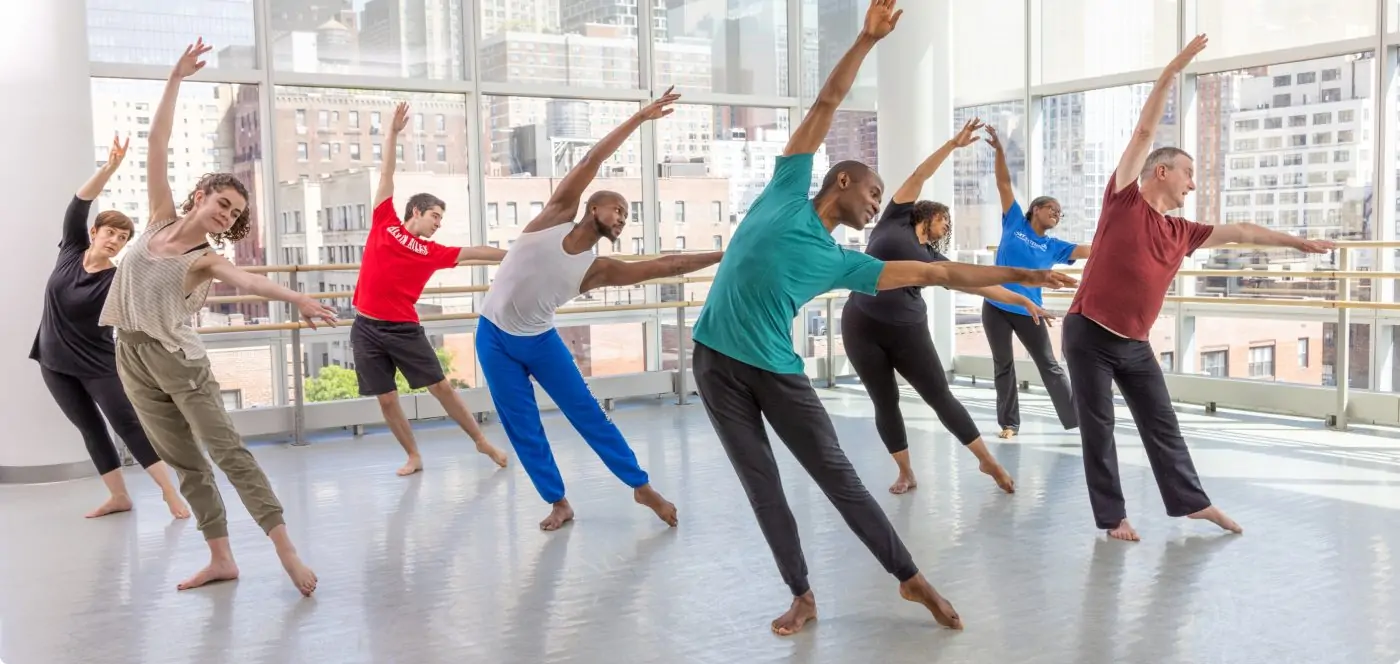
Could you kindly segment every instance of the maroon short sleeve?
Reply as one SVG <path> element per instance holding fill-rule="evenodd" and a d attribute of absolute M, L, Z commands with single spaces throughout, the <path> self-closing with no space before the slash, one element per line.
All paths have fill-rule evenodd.
<path fill-rule="evenodd" d="M 1189 256 L 1200 247 L 1209 239 L 1215 228 L 1214 226 L 1185 220 L 1181 218 L 1180 222 L 1184 225 L 1184 242 L 1185 248 L 1184 255 Z"/>

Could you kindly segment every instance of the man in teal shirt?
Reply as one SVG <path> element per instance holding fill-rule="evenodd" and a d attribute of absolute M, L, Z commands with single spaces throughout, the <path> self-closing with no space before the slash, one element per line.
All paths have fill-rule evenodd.
<path fill-rule="evenodd" d="M 694 370 L 697 387 L 716 432 L 738 475 L 782 575 L 794 597 L 790 609 L 770 625 L 780 635 L 794 634 L 817 615 L 796 525 L 782 489 L 777 464 L 764 427 L 765 417 L 792 453 L 822 489 L 854 532 L 898 581 L 900 597 L 925 605 L 941 625 L 961 629 L 961 618 L 919 572 L 885 514 L 861 482 L 839 445 L 833 425 L 803 370 L 803 363 L 792 347 L 791 323 L 802 307 L 815 296 L 837 287 L 866 293 L 913 286 L 979 287 L 1013 283 L 1056 288 L 1075 283 L 1067 276 L 1047 271 L 912 261 L 883 262 L 865 254 L 842 249 L 830 235 L 838 224 L 861 230 L 877 215 L 883 198 L 883 180 L 867 166 L 850 160 L 832 166 L 814 200 L 805 198 L 816 153 L 829 129 L 836 109 L 848 93 L 865 55 L 899 22 L 894 0 L 872 0 L 858 40 L 836 65 L 811 109 L 790 139 L 772 179 L 737 230 L 722 261 L 694 332 Z"/>

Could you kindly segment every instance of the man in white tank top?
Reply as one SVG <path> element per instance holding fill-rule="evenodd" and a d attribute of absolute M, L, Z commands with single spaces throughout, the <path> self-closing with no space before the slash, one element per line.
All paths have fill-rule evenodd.
<path fill-rule="evenodd" d="M 601 240 L 615 241 L 625 226 L 628 212 L 627 200 L 617 192 L 597 191 L 588 198 L 582 219 L 573 223 L 581 197 L 602 165 L 643 122 L 668 116 L 679 96 L 671 91 L 647 106 L 596 144 L 562 180 L 544 209 L 525 228 L 504 259 L 483 304 L 476 340 L 477 356 L 500 419 L 521 462 L 542 498 L 553 506 L 551 513 L 539 524 L 543 530 L 556 530 L 574 517 L 544 431 L 530 378 L 534 378 L 608 467 L 623 482 L 634 489 L 634 499 L 671 526 L 676 526 L 676 507 L 654 490 L 627 442 L 593 396 L 554 325 L 555 310 L 582 293 L 598 287 L 634 285 L 647 280 L 684 274 L 718 263 L 723 252 L 675 255 L 652 260 L 628 262 L 596 256 L 593 249 Z"/>

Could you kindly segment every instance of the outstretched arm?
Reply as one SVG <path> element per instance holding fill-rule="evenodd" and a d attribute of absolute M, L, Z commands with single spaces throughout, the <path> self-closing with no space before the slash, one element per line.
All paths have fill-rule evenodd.
<path fill-rule="evenodd" d="M 984 266 L 946 261 L 927 263 L 915 261 L 891 261 L 884 264 L 877 283 L 877 290 L 890 290 L 913 286 L 941 286 L 953 289 L 975 288 L 1013 283 L 1036 287 L 1059 288 L 1076 285 L 1078 280 L 1058 272 L 994 266 Z"/>
<path fill-rule="evenodd" d="M 1157 80 L 1142 109 L 1138 123 L 1122 156 L 1115 172 L 1114 192 L 1119 192 L 1138 179 L 1150 153 L 1157 128 L 1163 114 L 1176 77 L 1207 45 L 1207 37 L 1203 34 L 1195 37 L 1166 67 Z"/>
<path fill-rule="evenodd" d="M 399 135 L 407 126 L 409 116 L 408 112 L 409 108 L 407 103 L 399 103 L 396 107 L 394 115 L 382 149 L 382 159 L 380 179 L 373 203 L 372 209 L 376 209 L 385 201 L 392 198 L 394 193 L 394 177 L 397 161 L 397 143 Z"/>
<path fill-rule="evenodd" d="M 988 286 L 976 288 L 956 288 L 952 289 L 983 297 L 988 300 L 1024 307 L 1037 325 L 1044 320 L 1047 324 L 1055 317 L 1023 295 L 1007 289 L 1003 286 Z"/>
<path fill-rule="evenodd" d="M 264 276 L 242 270 L 218 254 L 211 253 L 197 261 L 192 270 L 201 276 L 211 278 L 232 286 L 239 291 L 248 294 L 258 295 L 273 300 L 283 301 L 297 306 L 302 316 L 310 327 L 315 328 L 317 318 L 329 325 L 334 325 L 337 318 L 334 310 L 302 293 L 296 292 L 279 285 Z"/>
<path fill-rule="evenodd" d="M 586 274 L 580 288 L 581 293 L 595 288 L 609 286 L 629 286 L 653 279 L 679 276 L 705 268 L 720 262 L 723 251 L 701 253 L 672 255 L 654 259 L 638 261 L 621 261 L 616 259 L 601 257 L 596 259 Z"/>
<path fill-rule="evenodd" d="M 837 109 L 849 92 L 864 59 L 876 44 L 893 30 L 902 14 L 902 10 L 895 11 L 895 0 L 872 0 L 866 16 L 864 25 L 855 43 L 837 63 L 818 94 L 816 100 L 792 135 L 784 151 L 784 155 L 815 153 L 826 137 Z"/>
<path fill-rule="evenodd" d="M 471 247 L 461 247 L 457 257 L 457 262 L 460 263 L 468 261 L 498 261 L 503 260 L 507 252 L 501 249 L 487 246 L 473 246 Z"/>
<path fill-rule="evenodd" d="M 663 96 L 643 108 L 593 146 L 586 154 L 564 177 L 541 212 L 523 229 L 526 234 L 573 221 L 583 193 L 595 178 L 603 163 L 646 121 L 658 119 L 671 114 L 675 110 L 671 107 L 680 97 L 671 87 Z"/>
<path fill-rule="evenodd" d="M 1335 243 L 1325 240 L 1312 240 L 1274 231 L 1252 223 L 1237 223 L 1213 226 L 1210 234 L 1201 245 L 1202 249 L 1233 243 L 1294 248 L 1305 253 L 1325 253 L 1335 248 Z"/>
<path fill-rule="evenodd" d="M 914 202 L 919 196 L 927 180 L 933 176 L 955 149 L 968 146 L 979 140 L 974 132 L 983 126 L 979 119 L 974 118 L 968 121 L 957 134 L 923 161 L 898 189 L 892 197 L 891 202 L 900 204 Z"/>
<path fill-rule="evenodd" d="M 157 109 L 152 119 L 148 137 L 147 174 L 148 203 L 151 221 L 164 221 L 174 218 L 177 214 L 172 192 L 168 179 L 168 150 L 180 85 L 183 80 L 202 69 L 206 63 L 201 57 L 213 48 L 199 38 L 196 43 L 188 46 L 172 70 Z"/>
<path fill-rule="evenodd" d="M 1011 175 L 1004 151 L 997 132 L 994 127 L 989 125 L 985 127 L 988 137 L 988 144 L 994 149 L 995 157 L 995 172 L 998 192 L 1004 216 L 1015 203 L 1015 198 Z"/>
<path fill-rule="evenodd" d="M 1080 260 L 1089 258 L 1091 254 L 1091 244 L 1079 244 L 1081 245 L 1076 245 L 1070 256 L 1071 260 Z"/>

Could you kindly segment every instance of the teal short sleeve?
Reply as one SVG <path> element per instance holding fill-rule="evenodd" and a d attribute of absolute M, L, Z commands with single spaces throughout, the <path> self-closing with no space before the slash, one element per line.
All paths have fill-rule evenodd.
<path fill-rule="evenodd" d="M 880 276 L 885 266 L 884 262 L 867 254 L 842 248 L 843 260 L 841 273 L 833 287 L 840 288 L 871 295 L 876 293 Z"/>
<path fill-rule="evenodd" d="M 797 198 L 806 199 L 811 186 L 814 163 L 814 155 L 809 153 L 791 155 L 778 157 L 775 161 L 774 174 L 764 193 L 785 198 Z"/>

